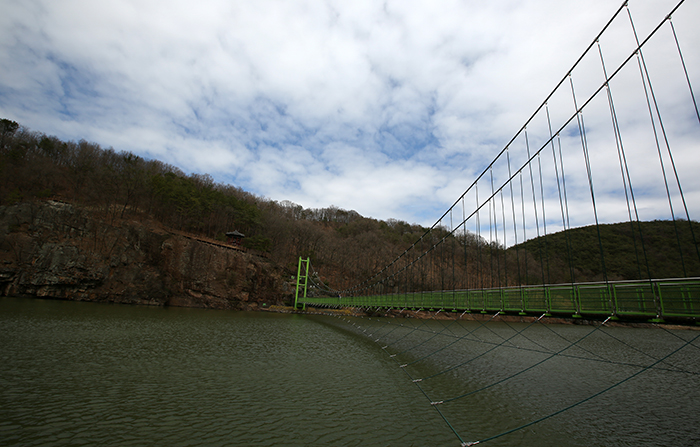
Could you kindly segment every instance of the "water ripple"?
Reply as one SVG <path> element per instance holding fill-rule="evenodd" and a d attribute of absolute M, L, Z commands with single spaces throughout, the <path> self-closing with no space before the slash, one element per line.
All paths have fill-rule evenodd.
<path fill-rule="evenodd" d="M 0 444 L 8 446 L 154 445 L 191 446 L 279 445 L 296 446 L 455 446 L 456 438 L 419 390 L 375 342 L 328 317 L 138 307 L 2 298 L 0 308 Z M 572 362 L 552 362 L 503 386 L 455 403 L 443 410 L 465 436 L 477 436 L 522 423 L 577 399 L 627 373 L 623 368 L 602 368 L 571 381 L 569 372 L 589 365 L 583 359 Z M 653 375 L 634 386 L 653 397 L 654 408 L 630 413 L 638 422 L 629 422 L 630 412 L 623 410 L 644 396 L 616 394 L 622 404 L 605 400 L 610 416 L 624 422 L 627 437 L 637 443 L 649 435 L 648 415 L 661 418 L 656 422 L 678 446 L 689 440 L 688 430 L 672 426 L 698 427 L 698 380 L 690 381 L 686 395 L 665 399 Z M 590 406 L 562 420 L 546 423 L 494 445 L 573 445 L 610 444 L 610 421 L 601 421 L 596 406 Z M 424 384 L 431 394 L 447 395 L 478 387 L 540 358 L 515 350 L 500 350 L 483 355 L 480 361 Z M 456 345 L 413 371 L 430 375 L 457 359 L 487 351 L 480 343 Z M 539 341 L 556 350 L 562 340 L 543 333 Z M 607 352 L 630 361 L 639 361 L 640 353 Z M 436 347 L 427 343 L 409 353 L 416 357 Z M 416 345 L 409 337 L 394 346 L 395 351 Z M 594 438 L 584 438 L 579 427 L 594 428 Z M 687 365 L 698 360 L 691 358 L 680 363 Z M 434 343 L 445 343 L 445 338 L 436 337 Z M 649 346 L 662 343 L 658 340 L 646 342 Z M 543 393 L 546 399 L 532 398 Z"/>

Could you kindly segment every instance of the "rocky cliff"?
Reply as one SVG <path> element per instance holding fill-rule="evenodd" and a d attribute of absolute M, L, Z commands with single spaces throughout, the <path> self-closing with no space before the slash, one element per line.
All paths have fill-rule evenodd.
<path fill-rule="evenodd" d="M 153 221 L 125 221 L 111 222 L 101 218 L 97 212 L 60 202 L 49 201 L 0 207 L 0 294 L 7 296 L 30 296 L 74 300 L 156 305 L 167 305 L 224 309 L 250 309 L 262 304 L 280 304 L 292 297 L 293 288 L 286 277 L 266 260 L 255 255 L 198 241 L 169 231 Z"/>

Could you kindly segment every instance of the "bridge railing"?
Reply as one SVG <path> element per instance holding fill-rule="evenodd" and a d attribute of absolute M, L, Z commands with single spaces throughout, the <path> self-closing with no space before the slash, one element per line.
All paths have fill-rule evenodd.
<path fill-rule="evenodd" d="M 337 297 L 304 297 L 304 303 L 313 306 L 344 307 L 370 307 L 391 309 L 440 310 L 479 312 L 500 312 L 526 314 L 563 314 L 576 317 L 591 316 L 612 316 L 655 319 L 672 318 L 700 318 L 700 278 L 681 278 L 637 281 L 595 282 L 591 283 L 517 286 L 510 287 L 464 290 L 436 291 Z"/>

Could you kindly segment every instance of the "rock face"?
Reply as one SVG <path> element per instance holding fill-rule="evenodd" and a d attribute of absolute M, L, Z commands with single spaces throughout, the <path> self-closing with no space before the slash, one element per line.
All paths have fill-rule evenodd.
<path fill-rule="evenodd" d="M 260 303 L 281 304 L 291 298 L 293 289 L 267 260 L 254 255 L 202 242 L 169 232 L 153 222 L 123 221 L 113 223 L 100 219 L 96 213 L 64 203 L 50 201 L 45 203 L 24 203 L 0 208 L 0 294 L 7 296 L 31 296 L 73 300 L 230 309 L 252 309 Z"/>

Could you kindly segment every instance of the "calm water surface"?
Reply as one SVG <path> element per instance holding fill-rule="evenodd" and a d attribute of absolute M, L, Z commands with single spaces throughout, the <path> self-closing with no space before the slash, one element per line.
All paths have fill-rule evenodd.
<path fill-rule="evenodd" d="M 667 332 L 656 329 L 606 329 L 587 336 L 592 327 L 463 323 L 383 319 L 345 319 L 336 317 L 138 307 L 72 302 L 1 298 L 0 309 L 0 445 L 15 446 L 49 445 L 296 446 L 460 446 L 455 430 L 465 442 L 483 439 L 554 413 L 628 377 L 698 334 L 689 330 Z M 700 445 L 700 345 L 697 340 L 662 363 L 599 396 L 540 423 L 483 444 L 496 446 Z M 452 429 L 430 404 L 430 400 L 448 399 L 490 386 L 494 386 L 439 406 Z M 405 363 L 420 361 L 400 369 L 397 359 Z M 585 336 L 575 347 L 565 347 Z"/>

